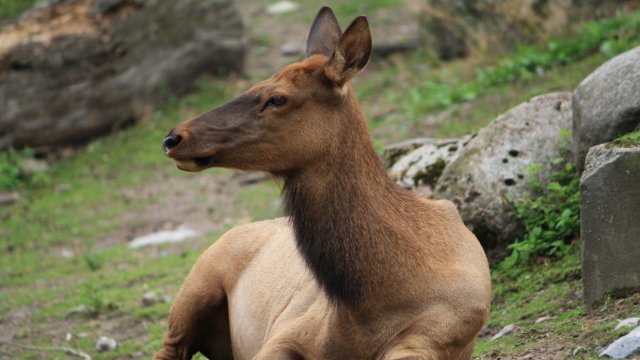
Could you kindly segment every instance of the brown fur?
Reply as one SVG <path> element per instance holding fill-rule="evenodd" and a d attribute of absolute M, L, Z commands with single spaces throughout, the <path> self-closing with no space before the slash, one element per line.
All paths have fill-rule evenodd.
<path fill-rule="evenodd" d="M 310 57 L 290 66 L 230 102 L 182 124 L 172 131 L 166 151 L 183 170 L 198 171 L 211 166 L 220 166 L 273 172 L 284 180 L 283 197 L 288 217 L 234 228 L 209 248 L 197 261 L 173 303 L 165 346 L 155 359 L 189 359 L 197 351 L 213 359 L 470 359 L 475 337 L 486 320 L 490 306 L 490 282 L 486 257 L 476 238 L 468 231 L 451 202 L 423 200 L 400 188 L 389 179 L 372 146 L 366 124 L 348 80 L 365 67 L 372 49 L 366 18 L 358 18 L 341 36 L 333 13 L 326 8 L 319 13 L 309 38 Z M 287 97 L 285 104 L 269 102 L 275 95 Z M 336 47 L 331 55 L 324 53 L 329 47 Z M 331 32 L 325 37 L 316 31 Z"/>

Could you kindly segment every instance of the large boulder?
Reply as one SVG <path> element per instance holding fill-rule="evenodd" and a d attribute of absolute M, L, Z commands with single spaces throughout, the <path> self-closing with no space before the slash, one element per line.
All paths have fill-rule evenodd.
<path fill-rule="evenodd" d="M 533 190 L 529 182 L 531 176 L 536 176 L 539 183 L 546 184 L 554 171 L 553 160 L 568 155 L 568 140 L 562 133 L 568 133 L 571 122 L 571 93 L 562 92 L 538 96 L 506 112 L 480 131 L 477 136 L 469 141 L 455 160 L 446 166 L 436 185 L 436 191 L 439 196 L 451 200 L 457 205 L 466 224 L 477 236 L 485 248 L 502 248 L 522 235 L 522 226 L 515 216 L 512 203 L 526 192 Z M 531 165 L 539 166 L 539 170 L 533 174 L 530 170 Z"/>
<path fill-rule="evenodd" d="M 513 50 L 518 43 L 535 41 L 547 38 L 551 35 L 568 31 L 577 20 L 612 15 L 618 10 L 640 4 L 638 0 L 617 1 L 599 0 L 551 1 L 529 0 L 426 0 L 426 6 L 422 18 L 422 36 L 427 48 L 435 50 L 440 57 L 446 60 L 465 56 L 475 51 L 485 52 Z"/>
<path fill-rule="evenodd" d="M 637 47 L 606 62 L 581 82 L 574 92 L 573 97 L 573 149 L 576 164 L 579 170 L 583 170 L 586 154 L 592 146 L 608 142 L 640 126 L 640 47 Z"/>
<path fill-rule="evenodd" d="M 183 93 L 191 87 L 195 79 L 204 73 L 221 74 L 242 69 L 243 62 L 242 24 L 231 0 L 192 0 L 170 1 L 142 0 L 56 0 L 42 3 L 26 13 L 17 21 L 0 29 L 0 137 L 0 149 L 12 146 L 47 147 L 79 143 L 118 127 L 133 123 L 146 114 L 151 106 L 168 95 Z"/>
<path fill-rule="evenodd" d="M 589 150 L 586 160 L 586 167 L 581 179 L 581 229 L 582 251 L 582 272 L 584 301 L 587 307 L 591 308 L 604 301 L 610 295 L 622 296 L 640 290 L 640 247 L 637 243 L 640 239 L 640 222 L 638 222 L 640 210 L 640 138 L 635 146 L 622 147 L 609 143 L 596 146 Z"/>

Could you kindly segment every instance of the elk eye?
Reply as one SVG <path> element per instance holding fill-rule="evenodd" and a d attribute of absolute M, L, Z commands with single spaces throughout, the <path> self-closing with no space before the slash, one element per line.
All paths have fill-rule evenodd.
<path fill-rule="evenodd" d="M 284 96 L 278 95 L 274 95 L 276 96 L 273 96 L 267 101 L 267 105 L 270 106 L 275 106 L 277 107 L 285 105 L 287 101 L 287 98 Z"/>

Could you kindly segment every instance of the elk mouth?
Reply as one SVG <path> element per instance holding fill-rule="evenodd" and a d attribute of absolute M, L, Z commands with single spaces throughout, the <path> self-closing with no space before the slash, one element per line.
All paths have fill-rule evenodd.
<path fill-rule="evenodd" d="M 184 156 L 175 156 L 170 149 L 169 151 L 165 151 L 165 155 L 171 158 L 175 161 L 177 166 L 180 170 L 192 172 L 198 172 L 206 169 L 212 166 L 214 161 L 214 156 L 196 156 L 192 157 Z"/>
<path fill-rule="evenodd" d="M 207 157 L 201 157 L 178 159 L 174 159 L 177 166 L 180 170 L 192 172 L 198 172 L 206 169 L 212 166 L 213 162 L 213 156 L 209 156 Z"/>

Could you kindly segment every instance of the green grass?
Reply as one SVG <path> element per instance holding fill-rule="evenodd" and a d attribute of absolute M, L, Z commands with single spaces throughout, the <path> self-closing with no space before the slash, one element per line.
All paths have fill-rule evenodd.
<path fill-rule="evenodd" d="M 32 6 L 40 0 L 0 0 L 0 26 L 6 23 L 19 16 L 23 12 Z"/>
<path fill-rule="evenodd" d="M 569 358 L 578 346 L 583 347 L 579 354 L 581 358 L 597 359 L 599 347 L 605 347 L 620 336 L 629 332 L 632 328 L 613 331 L 618 319 L 639 315 L 640 307 L 640 293 L 621 299 L 612 299 L 598 309 L 588 313 L 583 306 L 581 296 L 582 291 L 579 250 L 575 248 L 570 254 L 563 258 L 551 262 L 512 268 L 498 268 L 492 270 L 493 306 L 488 323 L 489 328 L 495 333 L 506 325 L 516 324 L 521 330 L 492 342 L 489 338 L 484 338 L 477 342 L 474 356 L 491 358 L 522 355 L 533 352 L 535 357 L 553 353 L 555 358 Z M 536 320 L 544 316 L 550 316 L 550 320 L 537 324 Z"/>
<path fill-rule="evenodd" d="M 613 142 L 616 145 L 622 147 L 633 147 L 640 146 L 640 130 L 638 131 L 632 132 L 619 137 Z"/>

